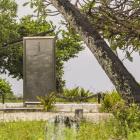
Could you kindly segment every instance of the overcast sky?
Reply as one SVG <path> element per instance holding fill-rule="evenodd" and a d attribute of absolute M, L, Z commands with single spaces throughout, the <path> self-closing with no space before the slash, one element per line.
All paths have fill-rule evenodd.
<path fill-rule="evenodd" d="M 85 50 L 79 53 L 77 58 L 72 59 L 68 62 L 65 65 L 64 71 L 65 70 L 64 78 L 66 81 L 66 85 L 68 88 L 72 88 L 78 86 L 83 87 L 83 88 L 92 90 L 94 92 L 101 91 L 112 90 L 114 87 L 102 69 L 98 63 L 95 58 L 91 53 L 88 48 L 85 48 Z M 139 55 L 136 53 L 134 54 L 133 55 L 134 59 L 133 63 L 131 62 L 125 61 L 124 64 L 133 75 L 136 79 L 138 81 L 140 81 L 140 75 L 139 71 L 140 63 L 139 59 L 140 59 Z M 32 13 L 32 10 L 28 7 L 22 7 L 22 4 L 29 0 L 16 0 L 16 1 L 19 5 L 18 11 L 18 15 L 21 17 L 28 14 Z M 17 82 L 17 80 L 9 78 L 8 79 L 11 83 L 13 85 L 13 89 L 16 94 L 23 93 L 22 86 L 23 88 L 22 81 Z M 57 17 L 53 17 L 53 22 L 57 25 L 59 25 L 60 17 L 61 16 Z M 121 58 L 123 56 L 122 53 L 119 53 Z"/>

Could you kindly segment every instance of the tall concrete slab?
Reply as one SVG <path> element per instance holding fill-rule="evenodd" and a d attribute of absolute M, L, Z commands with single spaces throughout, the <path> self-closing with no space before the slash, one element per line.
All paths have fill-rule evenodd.
<path fill-rule="evenodd" d="M 55 37 L 51 36 L 53 37 L 24 37 L 23 41 L 24 43 L 24 56 L 23 54 L 24 60 L 24 64 L 23 71 L 24 75 L 23 88 L 23 97 L 25 102 L 31 102 L 38 101 L 37 96 L 44 96 L 49 93 L 53 91 L 55 91 L 56 87 L 55 68 Z"/>

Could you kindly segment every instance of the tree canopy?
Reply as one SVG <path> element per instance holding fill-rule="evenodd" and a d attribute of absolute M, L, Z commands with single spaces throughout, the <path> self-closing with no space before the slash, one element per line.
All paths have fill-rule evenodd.
<path fill-rule="evenodd" d="M 13 93 L 11 89 L 11 85 L 4 79 L 1 79 L 0 77 L 0 97 L 1 95 L 1 94 L 5 96 L 3 97 L 9 98 L 13 98 L 14 97 Z"/>
<path fill-rule="evenodd" d="M 43 16 L 38 16 L 40 17 L 35 18 L 30 15 L 24 17 L 19 21 L 17 22 L 15 18 L 16 18 L 16 14 L 17 6 L 15 2 L 11 0 L 6 0 L 8 1 L 4 1 L 0 2 L 0 9 L 2 9 L 1 4 L 5 4 L 3 7 L 7 8 L 8 12 L 9 13 L 15 12 L 13 13 L 15 14 L 9 14 L 9 18 L 8 17 L 7 22 L 5 21 L 7 24 L 3 24 L 3 21 L 0 25 L 2 29 L 0 33 L 5 34 L 0 42 L 0 72 L 3 73 L 7 73 L 13 77 L 15 78 L 22 79 L 23 77 L 23 47 L 22 42 L 15 41 L 18 40 L 22 40 L 23 37 L 28 36 L 36 35 L 42 32 L 45 32 L 51 29 L 55 29 L 55 27 L 52 23 L 52 22 L 45 21 Z M 64 62 L 68 61 L 71 58 L 75 57 L 77 53 L 83 49 L 81 45 L 81 40 L 79 35 L 74 32 L 73 32 L 70 27 L 67 31 L 65 30 L 61 30 L 54 32 L 54 31 L 48 34 L 57 36 L 56 49 L 56 70 L 57 84 L 57 88 L 59 91 L 62 90 L 63 86 L 65 85 L 65 81 L 63 79 L 63 75 L 64 71 L 63 70 Z M 4 16 L 2 12 L 0 15 L 4 18 L 5 13 L 7 13 L 5 10 Z M 11 9 L 10 10 L 8 6 L 9 3 L 11 7 Z M 7 44 L 13 40 L 14 43 Z M 5 42 L 6 44 L 8 45 L 4 46 Z M 45 15 L 45 19 L 47 18 Z M 61 37 L 59 37 L 60 35 L 61 33 Z M 12 2 L 13 6 L 11 4 Z"/>
<path fill-rule="evenodd" d="M 93 25 L 103 37 L 109 41 L 110 46 L 114 51 L 118 48 L 122 50 L 126 53 L 126 58 L 127 58 L 131 61 L 132 61 L 132 57 L 131 56 L 132 52 L 140 52 L 140 29 L 139 31 L 140 23 L 140 1 L 138 0 L 109 0 L 95 0 L 93 1 L 88 1 L 82 8 L 83 12 L 88 16 Z"/>
<path fill-rule="evenodd" d="M 17 35 L 16 28 L 15 23 L 16 25 L 16 20 L 17 4 L 12 0 L 1 0 L 0 3 L 0 30 L 1 28 L 0 33 L 0 47 L 2 44 L 3 43 L 13 39 L 14 40 Z"/>

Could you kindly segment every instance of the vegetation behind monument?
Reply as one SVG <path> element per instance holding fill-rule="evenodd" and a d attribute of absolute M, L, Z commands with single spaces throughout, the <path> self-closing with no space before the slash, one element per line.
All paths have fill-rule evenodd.
<path fill-rule="evenodd" d="M 54 24 L 53 26 L 52 22 L 47 22 L 43 17 L 33 18 L 29 15 L 30 16 L 23 17 L 18 23 L 15 19 L 16 17 L 17 7 L 16 5 L 13 1 L 9 0 L 5 2 L 3 0 L 0 5 L 4 5 L 4 7 L 5 12 L 0 14 L 1 18 L 3 18 L 3 22 L 1 25 L 3 26 L 1 31 L 2 37 L 0 43 L 0 59 L 1 57 L 0 64 L 0 72 L 3 73 L 7 73 L 15 78 L 22 79 L 23 77 L 23 49 L 22 42 L 16 42 L 20 37 L 21 39 L 26 36 L 30 36 L 53 29 L 55 29 Z M 81 43 L 80 36 L 74 32 L 70 27 L 68 30 L 58 30 L 60 31 L 50 33 L 49 35 L 54 35 L 57 37 L 56 48 L 56 73 L 57 91 L 61 91 L 65 84 L 65 82 L 62 77 L 64 72 L 63 70 L 64 62 L 68 61 L 71 58 L 75 57 L 77 53 L 83 49 L 81 45 Z M 12 41 L 16 43 L 3 47 L 5 43 L 8 43 Z M 8 10 L 9 14 L 9 16 L 6 20 L 5 17 Z M 5 22 L 7 22 L 7 24 L 2 24 Z M 14 5 L 10 7 L 9 6 L 9 5 Z M 3 7 L 0 7 L 1 10 Z M 12 13 L 11 15 L 11 11 L 13 11 Z M 59 37 L 60 35 L 61 33 L 61 37 Z"/>

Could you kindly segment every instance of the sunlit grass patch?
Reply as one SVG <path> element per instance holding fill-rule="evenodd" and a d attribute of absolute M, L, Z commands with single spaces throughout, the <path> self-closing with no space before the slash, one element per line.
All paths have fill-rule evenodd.
<path fill-rule="evenodd" d="M 46 122 L 42 121 L 18 121 L 16 122 L 0 122 L 0 140 L 45 140 L 45 128 Z"/>

